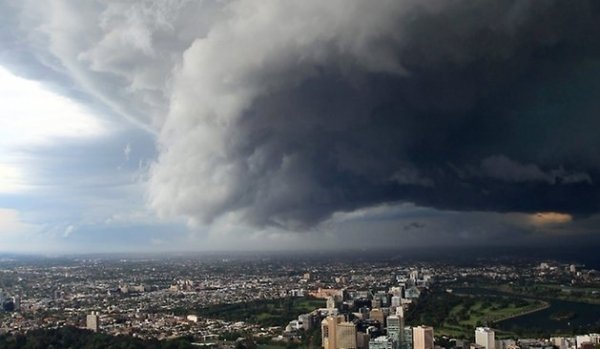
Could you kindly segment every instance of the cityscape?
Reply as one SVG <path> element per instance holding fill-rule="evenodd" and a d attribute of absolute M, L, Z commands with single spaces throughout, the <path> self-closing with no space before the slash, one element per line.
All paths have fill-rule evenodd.
<path fill-rule="evenodd" d="M 189 345 L 223 348 L 256 346 L 260 348 L 387 349 L 482 348 L 501 349 L 553 348 L 564 349 L 596 348 L 600 341 L 600 272 L 581 265 L 548 260 L 538 262 L 531 258 L 506 263 L 488 258 L 469 265 L 449 265 L 440 260 L 391 262 L 387 256 L 355 258 L 340 263 L 340 257 L 326 254 L 300 254 L 285 256 L 280 254 L 187 256 L 157 257 L 119 257 L 99 256 L 52 258 L 4 258 L 0 263 L 3 310 L 0 314 L 0 334 L 8 338 L 34 330 L 72 327 L 115 336 L 128 336 L 143 340 L 168 340 L 184 338 Z M 586 310 L 569 305 L 582 304 Z"/>
<path fill-rule="evenodd" d="M 600 0 L 0 0 L 0 349 L 600 349 Z"/>

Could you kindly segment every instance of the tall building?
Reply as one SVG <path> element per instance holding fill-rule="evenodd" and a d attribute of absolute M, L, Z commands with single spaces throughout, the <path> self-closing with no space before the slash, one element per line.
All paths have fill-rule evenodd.
<path fill-rule="evenodd" d="M 387 317 L 387 331 L 388 337 L 392 338 L 394 341 L 398 342 L 400 338 L 401 334 L 401 329 L 402 329 L 400 317 L 396 315 L 391 315 Z"/>
<path fill-rule="evenodd" d="M 413 328 L 413 349 L 434 349 L 433 328 L 428 326 L 419 326 Z"/>
<path fill-rule="evenodd" d="M 356 336 L 356 328 L 354 324 L 350 322 L 344 322 L 344 316 L 329 316 L 323 320 L 321 324 L 322 336 L 322 343 L 323 349 L 357 349 Z"/>
<path fill-rule="evenodd" d="M 557 349 L 567 349 L 567 345 L 566 338 L 564 337 L 551 337 L 550 340 L 555 347 L 557 347 Z"/>
<path fill-rule="evenodd" d="M 335 307 L 335 301 L 333 297 L 331 296 L 330 295 L 327 299 L 326 304 L 327 309 L 333 310 Z"/>
<path fill-rule="evenodd" d="M 401 286 L 395 286 L 390 288 L 390 292 L 392 295 L 393 296 L 400 297 L 401 299 L 402 295 L 403 287 Z"/>
<path fill-rule="evenodd" d="M 403 319 L 404 317 L 404 309 L 402 305 L 398 306 L 400 307 L 396 307 L 396 315 L 397 315 Z"/>
<path fill-rule="evenodd" d="M 388 336 L 392 337 L 396 344 L 398 348 L 407 348 L 404 321 L 404 316 L 403 309 L 404 308 L 400 307 L 396 309 L 396 315 L 391 315 L 387 317 L 387 326 Z"/>
<path fill-rule="evenodd" d="M 387 337 L 394 342 L 393 343 L 394 349 L 398 349 L 402 347 L 402 341 L 404 329 L 403 319 L 397 315 L 391 315 L 386 318 L 387 326 Z"/>
<path fill-rule="evenodd" d="M 383 311 L 381 308 L 375 308 L 377 309 L 372 309 L 369 314 L 369 318 L 373 320 L 377 320 L 382 325 L 380 326 L 385 326 L 385 319 Z"/>
<path fill-rule="evenodd" d="M 21 302 L 21 298 L 19 296 L 15 296 L 13 297 L 14 309 L 15 311 L 19 311 L 20 310 Z"/>
<path fill-rule="evenodd" d="M 371 308 L 375 309 L 376 308 L 381 308 L 381 299 L 379 298 L 374 298 L 371 302 Z"/>
<path fill-rule="evenodd" d="M 370 339 L 371 339 L 369 334 L 362 332 L 357 332 L 357 349 L 370 349 L 369 345 Z"/>
<path fill-rule="evenodd" d="M 99 324 L 100 326 L 99 316 L 97 312 L 92 312 L 91 314 L 87 315 L 86 320 L 86 327 L 87 329 L 92 331 L 97 332 L 99 331 Z"/>
<path fill-rule="evenodd" d="M 349 322 L 342 322 L 337 325 L 337 345 L 336 349 L 357 349 L 356 338 L 356 327 L 353 323 Z"/>
<path fill-rule="evenodd" d="M 331 316 L 331 315 L 322 320 L 321 326 L 322 344 L 323 349 L 336 349 L 336 333 L 337 323 L 341 321 L 339 316 Z"/>
<path fill-rule="evenodd" d="M 412 327 L 408 326 L 405 326 L 403 332 L 403 337 L 399 347 L 402 349 L 413 349 L 413 331 Z"/>
<path fill-rule="evenodd" d="M 475 343 L 482 346 L 486 349 L 495 349 L 495 335 L 494 331 L 489 328 L 485 327 L 477 327 L 475 330 Z"/>
<path fill-rule="evenodd" d="M 419 277 L 419 271 L 417 270 L 413 270 L 412 272 L 411 270 L 409 277 L 411 281 L 413 281 L 415 284 Z"/>

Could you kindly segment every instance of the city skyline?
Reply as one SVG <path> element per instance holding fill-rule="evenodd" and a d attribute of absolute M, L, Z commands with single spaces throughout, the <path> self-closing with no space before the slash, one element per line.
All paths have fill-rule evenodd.
<path fill-rule="evenodd" d="M 165 345 L 179 340 L 184 348 L 191 348 L 200 343 L 207 347 L 231 349 L 245 341 L 245 347 L 280 347 L 338 349 L 533 349 L 594 349 L 600 344 L 599 291 L 600 272 L 591 266 L 538 258 L 500 260 L 496 257 L 471 258 L 469 262 L 416 259 L 412 261 L 392 258 L 382 255 L 347 254 L 343 257 L 327 254 L 283 254 L 266 254 L 152 257 L 81 255 L 56 258 L 39 256 L 17 256 L 0 258 L 0 346 L 21 348 L 29 341 L 37 343 L 36 348 L 60 347 L 87 346 L 80 342 L 94 341 L 93 347 L 104 348 L 112 341 L 160 341 Z"/>
<path fill-rule="evenodd" d="M 351 249 L 504 246 L 524 247 L 549 246 L 600 246 L 600 137 L 600 104 L 600 8 L 594 1 L 566 2 L 368 1 L 308 1 L 299 2 L 249 1 L 98 2 L 26 1 L 0 3 L 0 253 L 70 253 Z"/>

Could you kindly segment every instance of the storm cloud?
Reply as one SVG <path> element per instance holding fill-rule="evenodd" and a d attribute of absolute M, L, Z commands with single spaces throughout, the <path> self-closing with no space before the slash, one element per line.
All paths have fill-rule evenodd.
<path fill-rule="evenodd" d="M 15 28 L 40 66 L 69 78 L 72 84 L 118 113 L 156 133 L 159 154 L 149 173 L 148 203 L 162 216 L 186 216 L 192 224 L 209 224 L 225 214 L 251 226 L 306 230 L 338 213 L 385 204 L 409 202 L 434 209 L 528 213 L 550 211 L 579 216 L 600 211 L 600 191 L 597 187 L 600 163 L 600 3 L 592 1 L 374 1 L 307 1 L 292 2 L 268 1 L 191 2 L 181 1 L 130 4 L 56 1 L 44 5 L 34 0 L 11 8 L 20 18 Z"/>

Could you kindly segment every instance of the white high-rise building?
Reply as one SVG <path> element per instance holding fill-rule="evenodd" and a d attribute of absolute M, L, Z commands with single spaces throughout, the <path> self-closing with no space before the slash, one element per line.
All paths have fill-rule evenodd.
<path fill-rule="evenodd" d="M 401 340 L 400 347 L 402 349 L 413 349 L 413 331 L 412 327 L 408 326 L 406 326 L 403 331 L 402 342 Z"/>
<path fill-rule="evenodd" d="M 398 317 L 399 321 L 399 336 L 398 347 L 403 348 L 407 348 L 408 344 L 407 342 L 407 338 L 405 328 L 404 309 L 402 305 L 400 305 L 400 306 L 396 308 L 396 316 Z"/>
<path fill-rule="evenodd" d="M 402 295 L 402 293 L 403 287 L 399 286 L 395 286 L 390 288 L 390 292 L 392 295 L 393 296 L 401 297 Z"/>
<path fill-rule="evenodd" d="M 487 327 L 478 327 L 475 331 L 475 340 L 476 344 L 483 346 L 486 349 L 495 349 L 495 335 L 494 331 Z"/>
<path fill-rule="evenodd" d="M 401 329 L 405 326 L 402 326 L 400 317 L 396 315 L 391 315 L 387 317 L 387 329 L 388 337 L 392 338 L 395 341 L 399 341 L 401 333 Z"/>
<path fill-rule="evenodd" d="M 98 332 L 100 323 L 99 316 L 97 312 L 92 312 L 91 314 L 87 315 L 86 320 L 86 328 L 91 331 Z"/>
<path fill-rule="evenodd" d="M 327 309 L 333 310 L 335 307 L 335 301 L 333 297 L 331 296 L 327 298 L 326 305 Z"/>
<path fill-rule="evenodd" d="M 406 326 L 402 332 L 402 340 L 400 343 L 400 349 L 413 349 L 412 338 L 412 327 L 408 326 Z"/>
<path fill-rule="evenodd" d="M 551 337 L 550 340 L 554 346 L 555 346 L 559 349 L 567 349 L 567 342 L 565 337 Z"/>
<path fill-rule="evenodd" d="M 418 270 L 414 270 L 410 272 L 409 277 L 411 281 L 416 282 L 418 280 L 419 276 L 419 272 Z"/>

